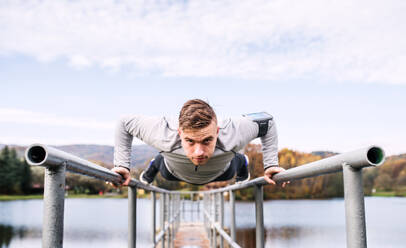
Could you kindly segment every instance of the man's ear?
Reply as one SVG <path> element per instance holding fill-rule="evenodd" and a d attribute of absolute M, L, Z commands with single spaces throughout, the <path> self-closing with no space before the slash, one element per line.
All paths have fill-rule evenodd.
<path fill-rule="evenodd" d="M 219 127 L 217 127 L 217 136 L 219 133 Z"/>
<path fill-rule="evenodd" d="M 181 130 L 182 129 L 178 128 L 178 133 L 180 137 L 181 135 Z"/>

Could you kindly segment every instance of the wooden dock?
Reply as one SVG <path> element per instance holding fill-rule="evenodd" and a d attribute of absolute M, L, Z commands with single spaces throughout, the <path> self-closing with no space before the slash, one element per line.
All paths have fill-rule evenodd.
<path fill-rule="evenodd" d="M 204 226 L 204 224 L 199 222 L 187 222 L 185 223 L 181 223 L 177 233 L 175 237 L 174 243 L 174 247 L 177 248 L 187 248 L 185 247 L 192 248 L 209 248 L 210 244 L 209 240 L 206 233 Z"/>

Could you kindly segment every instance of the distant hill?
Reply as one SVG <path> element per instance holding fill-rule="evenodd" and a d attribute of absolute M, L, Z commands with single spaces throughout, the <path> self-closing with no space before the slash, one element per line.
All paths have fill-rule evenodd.
<path fill-rule="evenodd" d="M 113 158 L 114 150 L 113 146 L 99 145 L 65 145 L 63 146 L 52 146 L 61 150 L 72 154 L 87 160 L 100 161 L 108 167 L 113 167 Z M 137 145 L 133 146 L 132 153 L 132 159 L 131 163 L 133 167 L 140 168 L 145 167 L 147 162 L 153 158 L 154 156 L 158 154 L 158 150 L 147 145 Z M 9 147 L 15 148 L 19 157 L 23 157 L 26 147 L 24 146 L 9 145 Z M 6 145 L 0 143 L 0 150 Z"/>
<path fill-rule="evenodd" d="M 311 152 L 312 155 L 321 156 L 322 158 L 329 157 L 335 155 L 339 154 L 338 153 L 327 151 L 315 151 Z"/>

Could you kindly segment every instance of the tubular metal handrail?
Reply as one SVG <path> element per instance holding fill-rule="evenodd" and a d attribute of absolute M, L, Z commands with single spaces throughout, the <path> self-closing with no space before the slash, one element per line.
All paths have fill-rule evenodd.
<path fill-rule="evenodd" d="M 52 147 L 41 144 L 34 144 L 26 148 L 25 157 L 29 165 L 36 166 L 43 166 L 51 168 L 57 168 L 66 163 L 66 169 L 72 172 L 89 176 L 105 181 L 111 182 L 115 184 L 122 184 L 123 179 L 120 175 L 108 169 L 101 166 L 68 153 Z M 160 193 L 170 193 L 170 191 L 150 185 L 147 185 L 135 179 L 131 179 L 129 186 L 134 187 L 141 188 L 148 191 L 152 191 Z"/>
<path fill-rule="evenodd" d="M 136 189 L 140 188 L 152 192 L 153 208 L 152 218 L 154 223 L 156 219 L 155 206 L 156 197 L 155 193 L 161 193 L 161 230 L 157 235 L 155 225 L 153 225 L 153 236 L 152 240 L 154 248 L 159 242 L 165 248 L 165 239 L 169 242 L 166 244 L 170 247 L 180 223 L 181 195 L 190 194 L 193 200 L 194 194 L 198 194 L 199 206 L 201 193 L 203 197 L 204 203 L 203 215 L 206 228 L 212 247 L 217 247 L 217 233 L 220 233 L 220 247 L 224 247 L 223 240 L 233 247 L 239 247 L 236 241 L 235 229 L 235 198 L 233 191 L 251 187 L 255 187 L 256 231 L 256 247 L 264 247 L 263 198 L 263 185 L 267 184 L 264 178 L 260 177 L 247 182 L 209 191 L 171 191 L 150 185 L 146 185 L 135 179 L 131 179 L 129 186 L 129 247 L 136 247 Z M 384 151 L 376 145 L 361 149 L 337 155 L 283 171 L 273 176 L 273 180 L 278 183 L 343 171 L 345 198 L 347 247 L 366 247 L 366 236 L 363 187 L 362 186 L 362 168 L 370 166 L 378 166 L 384 163 L 385 158 Z M 44 195 L 43 247 L 62 247 L 63 241 L 63 220 L 64 206 L 65 174 L 66 170 L 118 184 L 123 180 L 121 176 L 103 167 L 52 147 L 40 144 L 34 144 L 27 148 L 25 155 L 28 164 L 35 166 L 42 166 L 46 167 L 45 174 Z M 230 236 L 224 229 L 224 192 L 230 192 L 231 221 Z"/>

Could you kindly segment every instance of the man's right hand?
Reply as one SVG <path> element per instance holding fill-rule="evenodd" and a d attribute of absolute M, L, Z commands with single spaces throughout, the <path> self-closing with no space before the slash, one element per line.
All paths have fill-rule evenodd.
<path fill-rule="evenodd" d="M 119 174 L 123 177 L 124 181 L 121 185 L 124 186 L 128 186 L 130 182 L 131 178 L 130 171 L 127 169 L 123 167 L 115 167 L 110 170 Z"/>
<path fill-rule="evenodd" d="M 274 175 L 280 172 L 285 171 L 285 169 L 281 167 L 270 167 L 265 170 L 264 176 L 265 182 L 266 180 L 269 184 L 276 185 L 276 182 L 272 179 L 273 175 Z M 282 187 L 284 187 L 291 182 L 289 181 L 282 183 Z"/>

